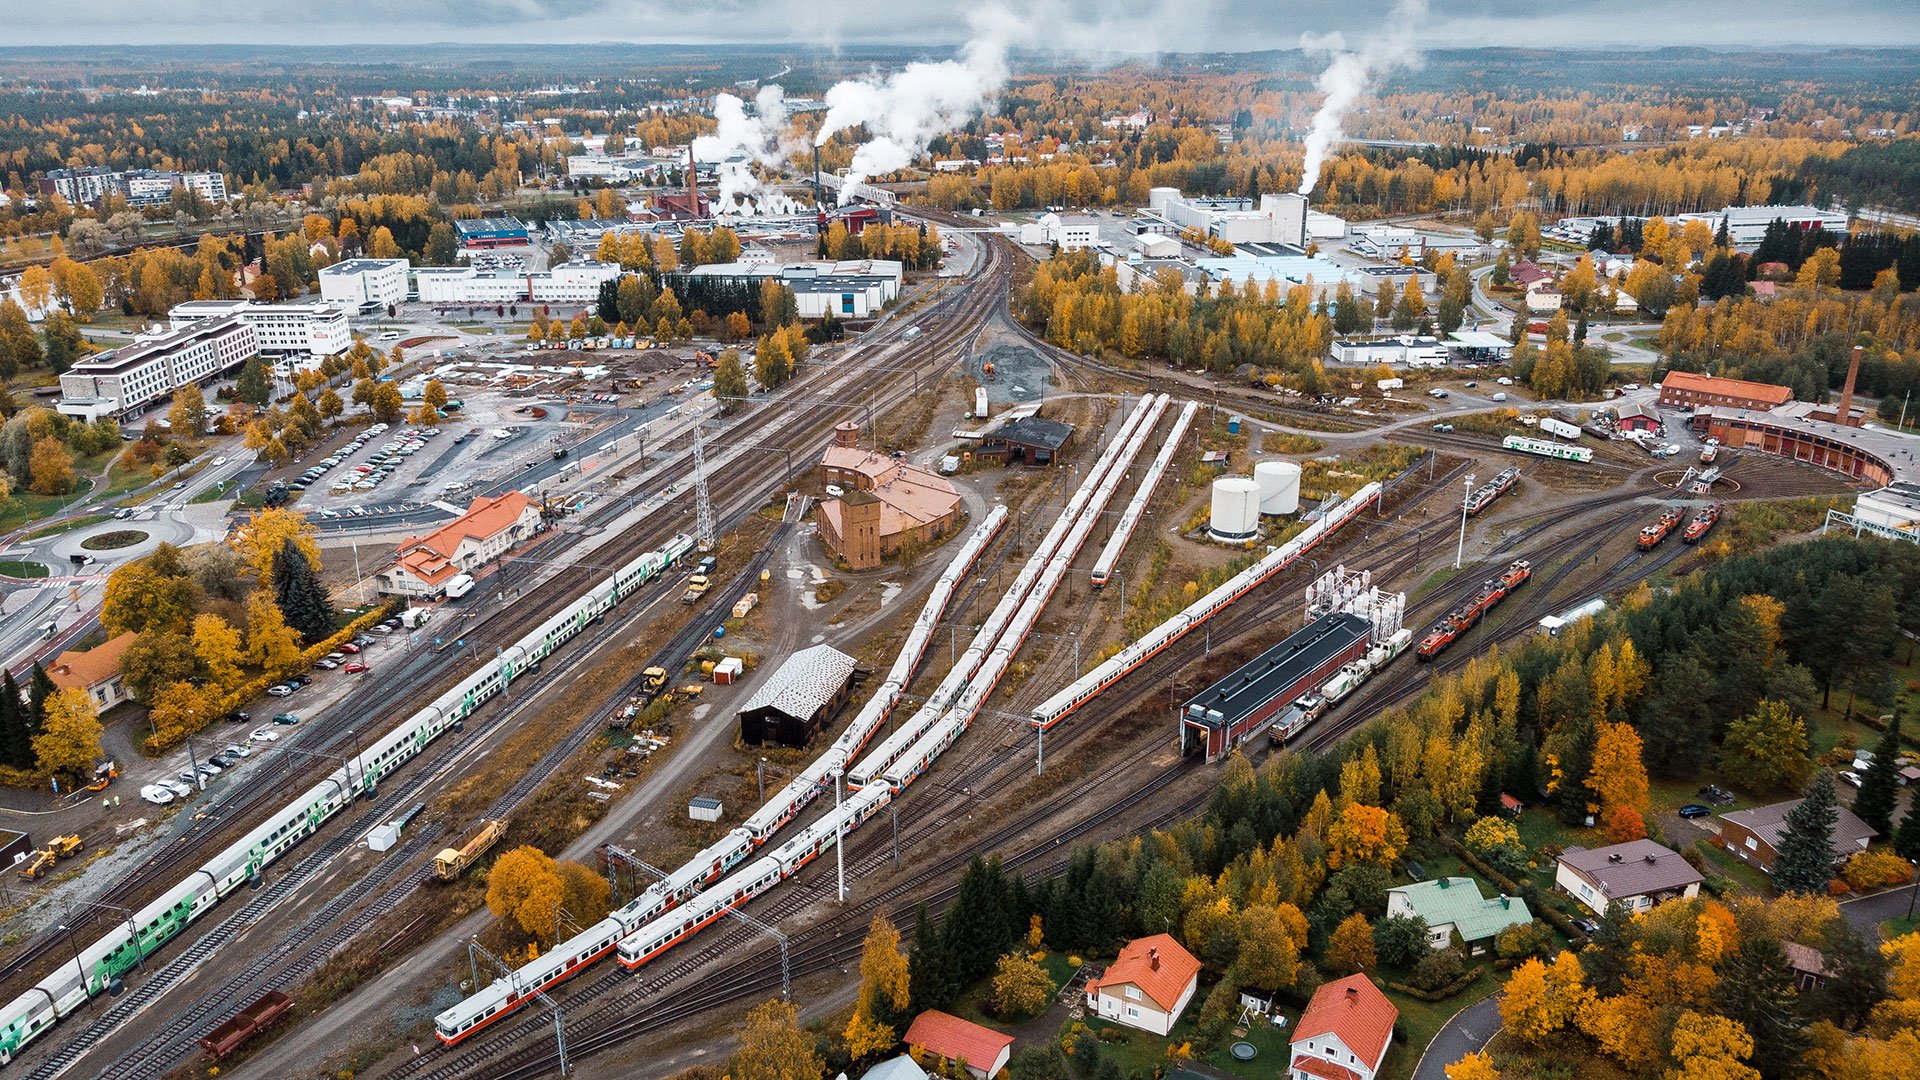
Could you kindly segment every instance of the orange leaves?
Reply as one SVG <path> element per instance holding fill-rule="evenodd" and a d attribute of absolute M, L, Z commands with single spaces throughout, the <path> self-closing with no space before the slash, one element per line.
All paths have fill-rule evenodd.
<path fill-rule="evenodd" d="M 1372 862 L 1387 866 L 1395 859 L 1407 841 L 1406 829 L 1396 815 L 1382 808 L 1355 803 L 1346 806 L 1328 829 L 1327 836 L 1329 868 L 1336 870 L 1351 862 Z"/>

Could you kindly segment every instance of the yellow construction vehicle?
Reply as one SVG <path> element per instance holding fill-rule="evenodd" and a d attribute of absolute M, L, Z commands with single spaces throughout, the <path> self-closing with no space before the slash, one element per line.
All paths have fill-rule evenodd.
<path fill-rule="evenodd" d="M 76 834 L 57 836 L 51 841 L 48 848 L 57 859 L 65 859 L 78 853 L 81 849 L 82 845 L 80 837 Z"/>
<path fill-rule="evenodd" d="M 51 849 L 43 849 L 34 852 L 31 856 L 21 862 L 18 871 L 19 876 L 27 880 L 36 880 L 56 863 L 56 856 Z"/>

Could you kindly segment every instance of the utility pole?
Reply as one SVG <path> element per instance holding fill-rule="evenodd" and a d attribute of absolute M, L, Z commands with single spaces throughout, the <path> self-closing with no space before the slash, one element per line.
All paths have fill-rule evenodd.
<path fill-rule="evenodd" d="M 1476 477 L 1470 473 L 1464 477 L 1463 500 L 1461 510 L 1461 522 L 1454 569 L 1461 569 L 1464 553 L 1464 541 L 1468 515 L 1469 502 Z"/>
<path fill-rule="evenodd" d="M 707 487 L 703 440 L 700 427 L 700 420 L 696 418 L 693 425 L 694 442 L 693 446 L 696 513 L 696 544 L 700 551 L 712 551 L 717 539 L 714 511 Z"/>
<path fill-rule="evenodd" d="M 847 899 L 844 858 L 845 821 L 841 813 L 842 806 L 843 770 L 835 769 L 832 774 L 835 799 L 836 831 L 835 851 L 836 855 L 837 891 L 839 902 L 844 904 Z M 785 952 L 785 939 L 781 938 L 782 945 L 783 967 Z"/>

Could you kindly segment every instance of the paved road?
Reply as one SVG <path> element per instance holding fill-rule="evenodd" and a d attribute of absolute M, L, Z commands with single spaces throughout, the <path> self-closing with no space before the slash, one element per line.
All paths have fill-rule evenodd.
<path fill-rule="evenodd" d="M 1499 1029 L 1498 993 L 1494 993 L 1461 1011 L 1440 1030 L 1425 1050 L 1413 1073 L 1413 1080 L 1446 1080 L 1446 1067 L 1468 1054 L 1482 1049 Z"/>
<path fill-rule="evenodd" d="M 1917 884 L 1843 902 L 1840 906 L 1841 912 L 1856 929 L 1871 940 L 1877 940 L 1879 924 L 1887 920 L 1906 916 L 1910 910 L 1920 911 L 1920 906 L 1915 905 Z"/>

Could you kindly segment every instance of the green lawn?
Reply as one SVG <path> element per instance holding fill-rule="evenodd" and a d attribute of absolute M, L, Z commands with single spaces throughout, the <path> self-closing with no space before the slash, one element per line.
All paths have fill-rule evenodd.
<path fill-rule="evenodd" d="M 229 481 L 221 481 L 221 482 L 198 493 L 189 501 L 193 504 L 202 504 L 222 501 L 228 498 Z"/>
<path fill-rule="evenodd" d="M 1763 872 L 1705 839 L 1695 842 L 1695 849 L 1703 853 L 1718 875 L 1732 879 L 1748 890 L 1762 896 L 1772 895 L 1770 880 Z"/>
<path fill-rule="evenodd" d="M 36 540 L 111 520 L 111 514 L 90 514 L 76 517 L 26 533 L 21 539 L 26 540 Z"/>
<path fill-rule="evenodd" d="M 1879 929 L 1883 940 L 1889 940 L 1920 930 L 1920 915 L 1912 917 L 1904 916 L 1886 921 L 1880 924 Z"/>
<path fill-rule="evenodd" d="M 1399 1031 L 1380 1074 L 1382 1080 L 1408 1080 L 1412 1075 L 1422 1053 L 1444 1025 L 1461 1011 L 1496 991 L 1504 984 L 1505 974 L 1492 971 L 1489 966 L 1488 972 L 1458 995 L 1441 1002 L 1426 1002 L 1389 991 L 1388 996 L 1400 1011 Z"/>
<path fill-rule="evenodd" d="M 0 574 L 20 578 L 45 578 L 51 573 L 45 564 L 33 561 L 19 560 L 0 560 Z"/>

